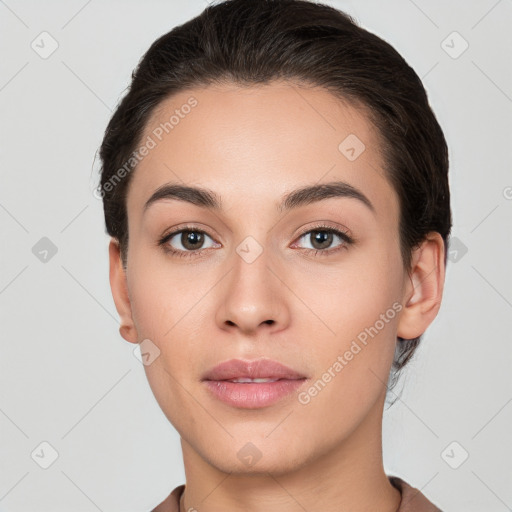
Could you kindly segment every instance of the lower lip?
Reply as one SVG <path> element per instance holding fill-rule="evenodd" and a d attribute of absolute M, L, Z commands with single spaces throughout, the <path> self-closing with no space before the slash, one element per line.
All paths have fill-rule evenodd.
<path fill-rule="evenodd" d="M 303 385 L 306 378 L 293 380 L 283 379 L 271 382 L 255 383 L 239 383 L 227 381 L 215 381 L 209 380 L 203 381 L 214 396 L 229 405 L 240 408 L 249 409 L 253 409 L 260 408 L 272 405 L 293 392 Z"/>

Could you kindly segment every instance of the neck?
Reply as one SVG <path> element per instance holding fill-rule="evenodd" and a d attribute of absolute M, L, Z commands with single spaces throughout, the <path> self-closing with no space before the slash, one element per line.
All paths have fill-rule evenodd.
<path fill-rule="evenodd" d="M 329 447 L 327 451 L 295 467 L 291 471 L 275 473 L 270 471 L 247 474 L 221 471 L 201 457 L 191 445 L 181 438 L 187 484 L 181 504 L 181 511 L 196 510 L 211 512 L 221 510 L 227 512 L 295 512 L 299 510 L 321 510 L 325 512 L 364 512 L 378 510 L 382 512 L 396 512 L 399 507 L 401 498 L 400 492 L 392 486 L 384 470 L 382 458 L 382 410 L 384 401 L 382 398 L 372 412 L 354 430 L 351 434 L 335 447 Z"/>

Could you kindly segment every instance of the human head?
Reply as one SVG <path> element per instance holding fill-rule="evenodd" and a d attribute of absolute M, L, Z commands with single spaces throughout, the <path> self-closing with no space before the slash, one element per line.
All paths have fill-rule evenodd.
<path fill-rule="evenodd" d="M 341 99 L 360 107 L 378 130 L 387 176 L 400 200 L 400 248 L 404 268 L 410 269 L 412 251 L 432 230 L 441 234 L 446 247 L 451 227 L 450 197 L 448 179 L 448 153 L 444 135 L 429 105 L 425 90 L 417 75 L 391 45 L 359 26 L 350 16 L 331 7 L 300 0 L 258 1 L 231 0 L 207 7 L 202 14 L 157 39 L 143 57 L 133 75 L 129 91 L 118 106 L 106 130 L 100 153 L 102 162 L 101 185 L 107 233 L 119 241 L 124 267 L 128 257 L 128 224 L 126 197 L 137 163 L 136 150 L 144 142 L 141 137 L 148 120 L 165 98 L 191 87 L 232 82 L 244 86 L 264 84 L 276 79 L 287 79 L 324 88 Z M 411 358 L 422 336 L 407 340 L 399 338 L 393 368 L 397 374 Z"/>

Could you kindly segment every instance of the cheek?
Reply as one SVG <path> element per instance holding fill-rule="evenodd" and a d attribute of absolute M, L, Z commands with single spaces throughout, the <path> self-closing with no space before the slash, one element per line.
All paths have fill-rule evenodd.
<path fill-rule="evenodd" d="M 381 315 L 386 313 L 401 296 L 402 281 L 399 254 L 391 245 L 387 250 L 378 251 L 372 247 L 353 253 L 335 265 L 324 265 L 312 264 L 305 270 L 290 273 L 287 277 L 287 283 L 302 300 L 296 303 L 301 312 L 297 308 L 295 321 L 300 322 L 307 320 L 316 333 L 330 345 L 336 345 L 355 337 L 366 328 L 374 325 Z M 388 320 L 394 320 L 395 309 L 391 311 Z M 386 331 L 388 328 L 390 322 L 386 322 Z"/>
<path fill-rule="evenodd" d="M 163 344 L 161 348 L 165 351 L 165 343 L 175 338 L 176 332 L 186 326 L 191 327 L 191 318 L 196 318 L 201 306 L 201 300 L 208 292 L 211 287 L 206 275 L 198 277 L 192 272 L 183 273 L 179 266 L 173 265 L 160 256 L 142 253 L 139 255 L 132 253 L 129 285 L 132 314 L 139 336 L 151 339 Z"/>
<path fill-rule="evenodd" d="M 205 348 L 214 346 L 207 338 L 211 331 L 212 311 L 205 315 L 205 307 L 212 304 L 210 294 L 215 282 L 206 275 L 192 277 L 193 273 L 179 272 L 168 263 L 163 263 L 157 259 L 150 263 L 146 257 L 143 265 L 134 269 L 130 286 L 132 313 L 139 340 L 148 339 L 154 343 L 160 352 L 158 358 L 150 365 L 144 367 L 150 384 L 154 394 L 166 413 L 174 411 L 176 407 L 187 407 L 186 396 L 182 396 L 185 390 L 179 385 L 196 377 L 197 369 L 197 362 L 204 359 Z M 209 325 L 204 324 L 209 321 Z"/>
<path fill-rule="evenodd" d="M 363 409 L 371 403 L 386 385 L 394 354 L 399 313 L 403 307 L 400 303 L 401 271 L 399 255 L 391 246 L 389 252 L 381 251 L 378 258 L 373 256 L 377 251 L 361 252 L 358 259 L 353 259 L 333 270 L 312 269 L 306 280 L 296 282 L 297 295 L 307 298 L 307 317 L 310 321 L 303 320 L 300 330 L 308 333 L 302 345 L 308 361 L 315 361 L 315 379 L 319 379 L 318 386 L 304 397 L 305 401 L 316 396 L 317 406 L 330 408 L 329 404 L 338 403 L 352 407 L 354 411 Z"/>
<path fill-rule="evenodd" d="M 197 362 L 204 358 L 206 328 L 201 313 L 202 300 L 208 290 L 202 287 L 199 279 L 192 284 L 167 271 L 165 275 L 154 267 L 144 272 L 140 272 L 132 284 L 132 311 L 139 339 L 150 339 L 160 351 L 158 357 L 149 365 L 143 367 L 154 396 L 161 409 L 171 423 L 184 435 L 196 417 L 201 417 L 201 410 L 191 398 L 192 387 L 188 384 L 197 371 Z"/>
<path fill-rule="evenodd" d="M 374 408 L 375 403 L 385 394 L 396 341 L 396 310 L 383 299 L 370 301 L 370 294 L 362 310 L 360 302 L 353 300 L 342 301 L 338 304 L 344 306 L 343 310 L 330 308 L 327 319 L 336 334 L 318 335 L 312 328 L 309 332 L 313 340 L 310 347 L 304 346 L 304 351 L 308 353 L 307 359 L 314 362 L 314 373 L 309 386 L 298 396 L 299 410 L 303 408 L 301 420 L 303 428 L 314 433 L 319 427 L 317 418 L 322 418 L 322 443 L 328 444 L 341 437 L 347 437 Z"/>

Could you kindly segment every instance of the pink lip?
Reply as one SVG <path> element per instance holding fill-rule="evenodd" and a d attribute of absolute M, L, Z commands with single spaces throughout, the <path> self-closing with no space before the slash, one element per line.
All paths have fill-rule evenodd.
<path fill-rule="evenodd" d="M 307 377 L 280 363 L 266 359 L 251 361 L 246 361 L 238 359 L 233 359 L 218 365 L 205 374 L 202 380 L 213 395 L 225 403 L 234 407 L 250 409 L 260 408 L 274 404 L 303 385 Z M 229 380 L 237 378 L 248 378 L 253 379 L 258 378 L 279 379 L 274 382 L 256 383 L 241 383 L 229 382 Z"/>

